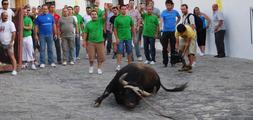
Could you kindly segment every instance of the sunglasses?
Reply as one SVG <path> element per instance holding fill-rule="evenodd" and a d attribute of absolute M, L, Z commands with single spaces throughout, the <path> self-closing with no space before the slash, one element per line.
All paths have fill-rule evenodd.
<path fill-rule="evenodd" d="M 8 5 L 10 3 L 3 3 L 3 5 Z"/>

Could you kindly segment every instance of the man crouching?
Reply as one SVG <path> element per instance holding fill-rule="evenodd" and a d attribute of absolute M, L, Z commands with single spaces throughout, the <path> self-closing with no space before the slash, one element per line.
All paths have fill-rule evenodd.
<path fill-rule="evenodd" d="M 187 25 L 180 24 L 177 26 L 177 30 L 175 34 L 176 38 L 176 48 L 179 53 L 182 53 L 182 57 L 184 58 L 186 54 L 187 55 L 189 60 L 189 64 L 187 65 L 184 64 L 182 68 L 178 71 L 191 71 L 192 67 L 192 64 L 194 60 L 194 58 L 196 51 L 196 33 L 191 27 Z M 178 39 L 181 37 L 183 39 Z"/>

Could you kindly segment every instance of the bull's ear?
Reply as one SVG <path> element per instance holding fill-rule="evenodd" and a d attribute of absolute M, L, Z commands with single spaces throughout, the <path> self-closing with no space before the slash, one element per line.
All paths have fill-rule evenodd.
<path fill-rule="evenodd" d="M 124 74 L 120 76 L 119 81 L 123 86 L 128 85 L 128 82 L 124 80 L 126 77 L 128 73 L 124 73 Z"/>

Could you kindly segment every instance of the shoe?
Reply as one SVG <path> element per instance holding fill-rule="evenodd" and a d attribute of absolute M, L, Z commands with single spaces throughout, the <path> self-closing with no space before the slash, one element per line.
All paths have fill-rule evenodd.
<path fill-rule="evenodd" d="M 204 56 L 204 53 L 200 52 L 199 54 L 200 56 Z"/>
<path fill-rule="evenodd" d="M 32 63 L 31 68 L 32 70 L 36 70 L 37 69 L 34 63 L 33 65 Z"/>
<path fill-rule="evenodd" d="M 226 56 L 224 55 L 218 55 L 218 58 L 224 58 Z"/>
<path fill-rule="evenodd" d="M 78 57 L 75 59 L 79 60 L 82 58 Z"/>
<path fill-rule="evenodd" d="M 149 64 L 151 62 L 147 60 L 143 63 L 145 64 Z"/>
<path fill-rule="evenodd" d="M 103 73 L 101 69 L 98 69 L 97 71 L 100 76 L 102 73 Z"/>
<path fill-rule="evenodd" d="M 70 65 L 74 65 L 75 63 L 72 61 L 70 61 Z"/>
<path fill-rule="evenodd" d="M 65 61 L 61 64 L 65 66 L 67 65 L 67 62 Z"/>
<path fill-rule="evenodd" d="M 192 67 L 195 67 L 196 65 L 196 61 L 195 61 L 192 63 Z"/>
<path fill-rule="evenodd" d="M 22 69 L 24 69 L 28 67 L 28 63 L 26 63 L 22 65 Z"/>
<path fill-rule="evenodd" d="M 57 64 L 53 63 L 52 62 L 51 67 L 56 67 L 56 65 Z"/>
<path fill-rule="evenodd" d="M 88 59 L 89 58 L 88 55 L 87 53 L 85 58 Z"/>
<path fill-rule="evenodd" d="M 153 61 L 151 61 L 150 64 L 153 65 L 156 63 Z"/>
<path fill-rule="evenodd" d="M 92 74 L 93 72 L 93 67 L 91 67 L 93 66 L 89 67 L 89 74 Z"/>
<path fill-rule="evenodd" d="M 218 58 L 219 55 L 218 55 L 213 56 Z"/>
<path fill-rule="evenodd" d="M 17 74 L 17 71 L 15 70 L 13 70 L 11 74 L 14 76 L 18 75 Z"/>
<path fill-rule="evenodd" d="M 120 70 L 121 69 L 119 64 L 116 68 L 116 72 Z"/>
<path fill-rule="evenodd" d="M 137 59 L 138 61 L 142 61 L 143 60 L 142 57 L 137 57 Z"/>
<path fill-rule="evenodd" d="M 45 68 L 45 64 L 40 64 L 40 68 Z"/>
<path fill-rule="evenodd" d="M 168 65 L 166 64 L 164 64 L 165 69 Z"/>

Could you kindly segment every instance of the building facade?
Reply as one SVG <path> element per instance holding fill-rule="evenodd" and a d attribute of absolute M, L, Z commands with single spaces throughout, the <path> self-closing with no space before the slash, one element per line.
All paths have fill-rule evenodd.
<path fill-rule="evenodd" d="M 201 11 L 205 13 L 211 18 L 212 18 L 212 4 L 217 3 L 220 5 L 225 17 L 225 23 L 227 30 L 226 29 L 225 42 L 226 52 L 228 56 L 233 57 L 250 59 L 253 60 L 253 29 L 253 1 L 251 0 L 245 0 L 241 1 L 235 0 L 194 0 L 194 2 L 191 1 L 193 0 L 173 0 L 175 4 L 175 9 L 179 11 L 181 14 L 180 10 L 180 6 L 183 2 L 184 3 L 188 4 L 190 12 L 193 12 L 194 7 L 199 7 Z M 211 28 L 207 30 L 207 53 L 212 55 L 216 54 L 216 50 L 213 30 L 211 29 L 212 27 Z M 155 6 L 161 10 L 165 10 L 165 0 L 159 0 L 159 2 L 155 2 Z"/>

